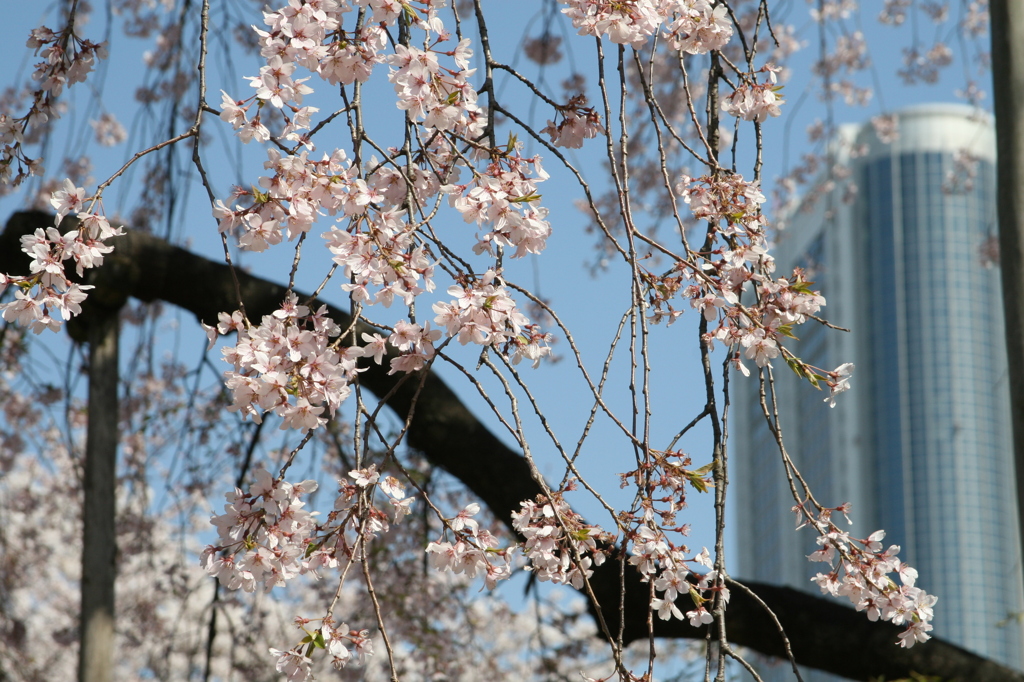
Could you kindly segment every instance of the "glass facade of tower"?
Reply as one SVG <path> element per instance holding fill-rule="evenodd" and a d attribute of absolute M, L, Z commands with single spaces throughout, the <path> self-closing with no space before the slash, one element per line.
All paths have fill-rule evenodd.
<path fill-rule="evenodd" d="M 1020 632 L 1009 595 L 1020 592 L 1006 581 L 1015 581 L 1018 556 L 1012 481 L 1011 445 L 1007 401 L 1007 379 L 998 270 L 981 263 L 980 249 L 995 227 L 994 165 L 978 161 L 973 187 L 950 187 L 948 179 L 955 166 L 951 153 L 904 153 L 871 161 L 863 167 L 864 263 L 870 288 L 871 316 L 870 355 L 866 358 L 873 406 L 871 439 L 879 482 L 878 524 L 888 532 L 888 541 L 903 546 L 905 559 L 920 570 L 920 583 L 941 597 L 936 607 L 935 632 L 989 657 L 1021 667 Z"/>
<path fill-rule="evenodd" d="M 824 316 L 854 331 L 845 335 L 812 323 L 802 326 L 794 352 L 810 364 L 829 370 L 847 360 L 857 363 L 852 389 L 832 411 L 821 402 L 822 395 L 781 368 L 776 371 L 781 416 L 789 450 L 820 501 L 832 507 L 855 498 L 853 534 L 862 537 L 879 528 L 887 530 L 886 543 L 902 546 L 900 557 L 919 570 L 918 585 L 938 596 L 933 634 L 1008 665 L 1021 669 L 1024 638 L 1019 617 L 1024 612 L 998 266 L 983 261 L 983 248 L 997 230 L 992 123 L 963 106 L 931 105 L 899 112 L 901 136 L 893 145 L 880 143 L 869 126 L 845 130 L 845 149 L 861 149 L 858 156 L 839 152 L 857 188 L 856 201 L 840 207 L 843 185 L 817 196 L 817 205 L 791 217 L 791 227 L 775 251 L 781 277 L 796 265 L 805 268 L 828 301 Z M 755 386 L 737 387 L 738 438 L 732 446 L 739 530 L 740 576 L 818 591 L 807 579 L 821 569 L 804 558 L 815 548 L 807 528 L 799 537 L 779 537 L 779 533 L 792 536 L 791 496 L 771 478 L 781 477 L 781 463 L 760 413 Z M 791 674 L 781 667 L 765 669 L 766 680 L 790 679 Z M 836 679 L 814 673 L 808 679 Z"/>

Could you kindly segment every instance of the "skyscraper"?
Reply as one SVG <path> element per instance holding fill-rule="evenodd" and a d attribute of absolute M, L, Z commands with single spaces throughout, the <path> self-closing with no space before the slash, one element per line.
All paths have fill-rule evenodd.
<path fill-rule="evenodd" d="M 883 142 L 871 125 L 842 127 L 833 148 L 840 173 L 821 179 L 789 221 L 774 251 L 781 275 L 800 265 L 828 301 L 823 317 L 853 331 L 842 333 L 812 322 L 802 325 L 792 350 L 806 362 L 829 371 L 845 361 L 857 364 L 850 391 L 838 397 L 834 410 L 821 401 L 824 396 L 782 367 L 776 369 L 781 424 L 787 447 L 820 502 L 829 506 L 852 502 L 855 536 L 863 537 L 880 528 L 887 532 L 886 543 L 902 546 L 900 557 L 919 570 L 918 585 L 938 597 L 933 634 L 1010 666 L 1022 668 L 1024 598 L 1016 508 L 999 272 L 993 248 L 996 232 L 994 128 L 990 116 L 965 106 L 942 104 L 913 107 L 897 113 L 897 137 Z M 811 528 L 793 532 L 792 500 L 775 443 L 765 425 L 754 385 L 735 384 L 736 418 L 741 425 L 731 445 L 739 542 L 739 575 L 819 592 L 809 578 L 822 569 L 805 558 L 816 548 Z"/>

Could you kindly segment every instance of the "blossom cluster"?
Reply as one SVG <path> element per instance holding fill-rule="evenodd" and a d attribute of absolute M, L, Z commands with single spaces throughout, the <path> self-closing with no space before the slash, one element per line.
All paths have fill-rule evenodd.
<path fill-rule="evenodd" d="M 541 358 L 550 354 L 550 335 L 541 331 L 537 325 L 530 324 L 528 319 L 519 310 L 505 287 L 498 284 L 495 272 L 489 269 L 477 282 L 467 281 L 449 288 L 448 293 L 457 298 L 451 302 L 434 304 L 435 324 L 444 327 L 449 337 L 456 337 L 463 346 L 470 342 L 511 352 L 511 361 L 517 365 L 524 357 L 537 366 Z"/>
<path fill-rule="evenodd" d="M 728 17 L 728 7 L 723 3 L 715 4 L 708 0 L 690 0 L 671 3 L 676 18 L 666 27 L 666 36 L 674 49 L 693 54 L 701 54 L 713 50 L 719 50 L 727 44 L 732 36 L 733 30 Z"/>
<path fill-rule="evenodd" d="M 311 656 L 315 649 L 324 649 L 331 658 L 331 664 L 338 671 L 354 658 L 360 665 L 365 663 L 368 656 L 373 654 L 372 641 L 368 630 L 351 630 L 346 623 L 336 624 L 332 617 L 328 616 L 321 619 L 321 626 L 314 630 L 309 630 L 310 619 L 296 618 L 295 623 L 306 635 L 298 645 L 288 650 L 270 649 L 270 654 L 277 658 L 276 670 L 284 674 L 289 682 L 303 682 L 312 678 L 312 670 L 313 660 Z"/>
<path fill-rule="evenodd" d="M 340 217 L 323 235 L 334 261 L 348 280 L 342 287 L 356 304 L 389 306 L 397 299 L 411 307 L 419 294 L 433 290 L 434 261 L 429 238 L 412 219 L 429 211 L 428 203 L 443 192 L 465 221 L 490 228 L 476 240 L 475 252 L 493 255 L 505 247 L 513 249 L 512 258 L 542 252 L 551 230 L 536 185 L 548 178 L 538 157 L 522 157 L 521 144 L 512 138 L 506 146 L 487 148 L 477 142 L 460 151 L 457 138 L 480 139 L 487 115 L 476 105 L 476 94 L 469 82 L 470 41 L 462 39 L 451 52 L 437 47 L 451 38 L 436 14 L 437 2 L 425 2 L 425 12 L 388 2 L 363 2 L 383 28 L 403 11 L 429 36 L 424 49 L 400 43 L 389 58 L 377 55 L 366 63 L 387 62 L 391 68 L 389 77 L 399 97 L 398 105 L 432 134 L 413 158 L 401 159 L 408 152 L 390 148 L 387 157 L 353 164 L 340 149 L 315 162 L 306 150 L 288 154 L 270 148 L 265 168 L 274 171 L 249 191 L 238 188 L 234 197 L 251 197 L 250 206 L 217 202 L 214 211 L 222 232 L 235 233 L 242 248 L 259 252 L 305 234 L 321 215 Z M 288 128 L 308 127 L 308 109 L 298 107 L 310 87 L 293 77 L 297 64 L 318 72 L 325 58 L 323 41 L 348 36 L 341 28 L 342 14 L 353 9 L 347 2 L 304 3 L 292 0 L 287 7 L 265 15 L 270 31 L 257 31 L 266 65 L 251 82 L 257 91 L 251 102 L 294 111 Z M 462 288 L 457 301 L 435 306 L 440 324 L 463 344 L 471 341 L 509 353 L 514 363 L 525 357 L 535 363 L 548 353 L 549 336 L 521 314 L 493 271 L 483 276 L 455 274 Z M 290 391 L 302 401 L 307 392 L 301 379 L 280 385 L 280 375 L 270 372 L 276 386 L 263 380 L 267 368 L 250 362 L 248 348 L 242 348 L 240 368 L 228 378 L 236 397 L 234 407 L 255 415 L 257 409 L 285 411 L 286 423 L 308 428 L 320 422 L 319 403 L 302 404 L 303 415 L 288 419 L 297 406 L 282 398 Z M 362 334 L 366 350 L 348 349 L 345 361 L 365 354 L 380 363 L 390 354 L 391 373 L 417 371 L 433 359 L 440 332 L 411 321 L 396 322 L 391 335 Z M 248 106 L 225 95 L 222 114 L 245 139 L 268 140 L 270 134 L 256 118 L 247 119 Z M 468 165 L 473 178 L 460 185 L 460 170 Z M 456 68 L 441 66 L 441 56 L 452 57 Z M 574 111 L 581 113 L 585 101 L 575 100 Z M 340 374 L 351 378 L 352 362 Z M 477 162 L 486 162 L 483 169 L 471 168 Z M 312 148 L 305 138 L 294 138 Z"/>
<path fill-rule="evenodd" d="M 498 540 L 487 530 L 479 527 L 479 522 L 473 518 L 480 510 L 480 504 L 470 503 L 453 518 L 445 520 L 446 529 L 454 536 L 454 542 L 442 538 L 438 541 L 428 543 L 426 549 L 431 565 L 438 571 L 450 571 L 456 574 L 464 574 L 470 579 L 482 574 L 489 589 L 493 589 L 499 581 L 509 578 L 512 572 L 511 561 L 512 548 L 501 549 Z"/>
<path fill-rule="evenodd" d="M 394 54 L 387 58 L 388 65 L 395 67 L 389 76 L 398 97 L 398 108 L 407 111 L 414 121 L 422 120 L 427 128 L 442 131 L 451 131 L 463 137 L 473 139 L 483 133 L 487 115 L 477 103 L 477 93 L 467 79 L 476 71 L 468 68 L 468 61 L 472 55 L 468 39 L 463 39 L 453 53 L 458 70 L 442 67 L 437 58 L 437 52 L 404 45 L 396 45 Z"/>
<path fill-rule="evenodd" d="M 39 83 L 38 90 L 34 91 L 30 109 L 24 116 L 18 117 L 0 112 L 0 194 L 5 186 L 15 187 L 31 175 L 41 175 L 43 171 L 42 160 L 29 158 L 22 149 L 26 132 L 30 127 L 39 128 L 48 121 L 59 117 L 60 111 L 57 100 L 65 88 L 84 81 L 95 65 L 96 61 L 107 57 L 106 43 L 97 44 L 75 36 L 73 18 L 64 29 L 56 32 L 44 26 L 33 29 L 25 44 L 44 60 L 36 64 L 31 78 Z"/>
<path fill-rule="evenodd" d="M 790 277 L 773 278 L 775 262 L 766 251 L 765 229 L 767 222 L 760 209 L 764 199 L 759 187 L 735 174 L 721 174 L 694 179 L 684 175 L 675 189 L 691 209 L 695 218 L 706 221 L 717 245 L 719 237 L 727 238 L 724 245 L 689 261 L 677 263 L 672 275 L 659 276 L 647 272 L 652 308 L 651 320 L 673 319 L 681 313 L 672 308 L 670 299 L 680 288 L 692 307 L 701 311 L 708 323 L 718 320 L 718 325 L 704 336 L 708 344 L 716 340 L 742 349 L 743 355 L 761 368 L 781 355 L 796 373 L 818 387 L 823 380 L 831 388 L 828 400 L 834 406 L 834 396 L 848 389 L 854 365 L 847 363 L 830 372 L 806 365 L 782 347 L 782 338 L 794 336 L 792 328 L 812 318 L 826 304 L 823 296 L 812 290 L 801 269 L 796 267 Z M 742 306 L 739 298 L 752 285 L 755 296 L 753 302 Z M 733 362 L 743 374 L 750 374 L 737 352 Z M 681 284 L 687 279 L 694 282 L 684 288 Z"/>
<path fill-rule="evenodd" d="M 499 149 L 483 171 L 475 172 L 471 181 L 464 184 L 445 184 L 440 190 L 447 194 L 450 205 L 460 212 L 466 223 L 486 224 L 493 229 L 480 237 L 473 252 L 494 255 L 494 246 L 508 246 L 516 248 L 512 256 L 518 258 L 529 254 L 538 254 L 544 250 L 551 228 L 547 219 L 547 209 L 539 205 L 540 196 L 537 192 L 537 184 L 550 178 L 542 166 L 540 156 L 524 157 L 520 154 L 521 143 L 512 140 L 505 149 Z"/>
<path fill-rule="evenodd" d="M 308 573 L 316 577 L 323 568 L 338 568 L 343 560 L 354 561 L 364 555 L 366 542 L 389 529 L 388 516 L 372 504 L 374 489 L 382 491 L 394 507 L 395 522 L 409 514 L 413 498 L 406 496 L 404 487 L 394 476 L 381 477 L 375 465 L 348 472 L 352 481 L 341 480 L 333 509 L 323 523 L 317 523 L 317 513 L 307 511 L 302 497 L 317 491 L 317 482 L 310 480 L 292 484 L 262 469 L 257 470 L 247 492 L 237 488 L 226 496 L 225 513 L 211 517 L 211 523 L 218 528 L 219 544 L 207 546 L 202 552 L 201 562 L 206 571 L 228 588 L 254 592 L 259 585 L 266 592 L 299 575 Z M 318 648 L 325 650 L 337 670 L 354 658 L 361 664 L 373 652 L 368 630 L 350 630 L 346 624 L 336 625 L 332 617 L 326 616 L 314 632 L 307 628 L 310 620 L 299 618 L 295 623 L 308 635 L 295 647 L 288 650 L 271 649 L 270 653 L 277 658 L 277 670 L 292 680 L 310 680 L 313 651 Z"/>
<path fill-rule="evenodd" d="M 720 49 L 731 39 L 733 31 L 724 5 L 715 6 L 710 0 L 631 0 L 627 2 L 613 2 L 606 0 L 560 0 L 567 6 L 561 10 L 573 23 L 580 35 L 606 36 L 614 43 L 640 48 L 664 26 L 666 35 L 675 50 L 681 50 L 694 55 Z"/>
<path fill-rule="evenodd" d="M 288 6 L 263 14 L 268 30 L 257 29 L 261 55 L 267 60 L 259 75 L 248 78 L 256 93 L 248 100 L 236 101 L 224 92 L 221 118 L 232 123 L 243 141 L 257 140 L 263 142 L 270 139 L 270 131 L 261 123 L 259 113 L 251 119 L 246 115 L 252 104 L 269 104 L 284 112 L 287 124 L 281 136 L 285 139 L 311 145 L 298 131 L 309 128 L 310 118 L 318 109 L 301 105 L 303 97 L 313 92 L 307 78 L 294 79 L 295 69 L 300 65 L 332 84 L 349 84 L 368 80 L 376 64 L 387 63 L 393 68 L 388 76 L 398 96 L 397 106 L 429 128 L 453 132 L 468 138 L 476 138 L 482 133 L 487 115 L 477 103 L 477 93 L 468 80 L 476 70 L 467 68 L 472 54 L 468 39 L 464 39 L 451 51 L 438 50 L 436 46 L 451 39 L 437 13 L 438 2 L 426 1 L 422 12 L 414 8 L 413 3 L 400 3 L 389 0 L 328 0 L 306 3 L 299 0 L 289 0 Z M 382 54 L 388 43 L 387 28 L 404 12 L 436 42 L 428 49 L 398 44 L 390 57 Z M 344 30 L 344 15 L 363 6 L 371 11 L 370 20 L 352 30 Z M 439 54 L 453 56 L 455 69 L 442 66 L 438 60 Z"/>
<path fill-rule="evenodd" d="M 777 69 L 770 64 L 763 67 L 760 71 L 769 73 L 768 79 L 765 83 L 747 82 L 741 82 L 733 92 L 723 98 L 721 104 L 722 110 L 734 116 L 748 121 L 763 122 L 769 117 L 777 117 L 781 114 L 780 105 L 784 102 L 779 93 L 781 86 L 777 85 Z"/>
<path fill-rule="evenodd" d="M 390 530 L 389 516 L 372 503 L 374 490 L 383 492 L 394 509 L 394 519 L 396 523 L 409 514 L 414 498 L 407 497 L 403 485 L 391 476 L 381 477 L 375 465 L 348 472 L 352 481 L 341 480 L 333 509 L 322 524 L 316 522 L 317 513 L 305 511 L 302 496 L 314 492 L 318 488 L 316 481 L 308 480 L 292 484 L 261 469 L 257 471 L 247 493 L 237 488 L 226 496 L 225 514 L 211 517 L 211 523 L 218 528 L 219 544 L 207 546 L 202 553 L 201 562 L 206 570 L 228 588 L 253 592 L 259 584 L 266 592 L 301 574 L 309 573 L 317 577 L 323 568 L 338 568 L 340 559 L 354 560 L 362 554 L 362 544 Z"/>
<path fill-rule="evenodd" d="M 630 536 L 630 563 L 640 574 L 643 582 L 653 582 L 654 589 L 662 594 L 651 599 L 651 608 L 662 620 L 687 618 L 694 628 L 712 622 L 712 616 L 706 605 L 714 600 L 714 593 L 720 593 L 725 605 L 730 595 L 714 570 L 701 572 L 697 567 L 713 568 L 707 548 L 689 558 L 690 550 L 684 545 L 672 543 L 668 533 L 677 533 L 684 536 L 689 532 L 688 525 L 677 525 L 676 514 L 686 507 L 686 492 L 689 487 L 705 494 L 713 483 L 710 476 L 714 463 L 692 470 L 685 468 L 691 465 L 691 458 L 680 452 L 651 450 L 644 466 L 632 471 L 620 474 L 623 488 L 632 485 L 647 492 L 641 504 L 642 512 L 627 515 L 637 526 Z M 678 596 L 687 594 L 694 607 L 684 614 L 676 603 Z"/>
<path fill-rule="evenodd" d="M 548 120 L 547 125 L 541 132 L 548 135 L 553 145 L 568 148 L 582 148 L 584 139 L 593 138 L 603 133 L 604 129 L 600 122 L 600 115 L 591 107 L 586 106 L 587 102 L 586 97 L 581 94 L 573 97 L 566 105 L 555 108 L 557 113 L 556 120 L 560 116 L 562 120 L 556 124 L 554 121 Z"/>
<path fill-rule="evenodd" d="M 362 348 L 354 346 L 339 350 L 331 344 L 330 338 L 340 335 L 340 329 L 326 314 L 326 306 L 311 314 L 309 307 L 300 304 L 292 293 L 279 309 L 263 318 L 259 326 L 248 324 L 239 311 L 229 316 L 222 312 L 217 328 L 207 327 L 211 348 L 218 334 L 237 332 L 236 344 L 223 349 L 224 359 L 235 368 L 225 372 L 225 383 L 233 398 L 228 410 L 239 411 L 259 423 L 265 413 L 272 412 L 282 417 L 281 429 L 311 430 L 325 424 L 324 411 L 332 415 L 351 392 L 349 384 L 356 372 L 356 359 L 364 354 Z"/>
<path fill-rule="evenodd" d="M 443 191 L 466 222 L 488 223 L 493 229 L 478 239 L 477 251 L 490 251 L 493 245 L 515 247 L 514 257 L 542 251 L 550 231 L 535 184 L 547 178 L 538 157 L 523 158 L 516 142 L 466 185 L 442 185 L 436 172 L 420 169 L 402 172 L 380 163 L 366 179 L 359 177 L 358 171 L 339 150 L 319 161 L 310 161 L 306 151 L 290 156 L 269 149 L 266 165 L 275 175 L 259 178 L 262 190 L 252 189 L 253 204 L 247 208 L 218 204 L 214 211 L 222 231 L 238 233 L 240 246 L 258 252 L 309 231 L 319 213 L 338 214 L 349 219 L 345 230 L 335 224 L 323 236 L 334 260 L 349 281 L 341 286 L 357 304 L 390 306 L 396 298 L 410 306 L 419 294 L 434 290 L 434 264 L 427 247 L 400 207 L 411 195 L 420 202 Z M 525 357 L 535 363 L 549 353 L 549 337 L 523 315 L 493 270 L 478 278 L 463 276 L 461 285 L 448 290 L 458 300 L 435 304 L 436 322 L 464 344 L 470 341 L 510 352 L 514 363 Z M 433 358 L 439 331 L 401 320 L 388 340 L 402 355 L 391 360 L 391 371 L 417 371 Z M 244 369 L 231 378 L 236 395 L 235 407 L 254 414 L 257 403 L 264 409 L 288 409 L 286 402 L 253 383 L 263 370 L 244 359 Z M 381 363 L 386 350 L 380 335 L 364 335 L 363 339 L 374 347 L 364 353 Z M 455 163 L 439 149 L 432 155 L 439 164 Z M 346 351 L 349 361 L 361 354 L 357 348 Z M 272 339 L 276 331 L 268 330 L 262 334 Z M 249 358 L 249 350 L 242 349 L 242 357 Z M 317 351 L 327 344 L 320 339 Z M 350 375 L 350 365 L 341 374 Z"/>
<path fill-rule="evenodd" d="M 84 210 L 86 201 L 85 190 L 74 186 L 69 179 L 64 181 L 64 189 L 52 193 L 51 204 L 57 212 L 56 221 L 58 227 L 38 228 L 31 234 L 21 237 L 21 250 L 30 256 L 29 276 L 13 276 L 0 273 L 0 293 L 12 284 L 17 287 L 14 300 L 0 305 L 3 319 L 28 327 L 37 334 L 46 329 L 58 332 L 63 322 L 81 313 L 81 305 L 92 286 L 73 281 L 65 269 L 67 261 L 74 261 L 77 278 L 82 278 L 84 270 L 102 265 L 105 255 L 113 251 L 113 247 L 104 241 L 123 234 L 122 228 L 111 226 L 105 217 Z M 61 232 L 58 228 L 62 219 L 70 213 L 75 213 L 78 223 L 76 229 Z"/>
<path fill-rule="evenodd" d="M 225 513 L 212 517 L 211 522 L 218 530 L 219 546 L 206 546 L 201 557 L 203 567 L 229 589 L 253 592 L 259 584 L 266 592 L 304 572 L 308 545 L 316 526 L 315 515 L 304 509 L 306 503 L 300 498 L 317 490 L 317 482 L 309 480 L 294 484 L 275 479 L 265 468 L 256 471 L 253 482 L 246 493 L 237 488 L 226 496 L 228 502 L 224 507 Z"/>
<path fill-rule="evenodd" d="M 893 545 L 883 549 L 884 530 L 877 530 L 865 539 L 858 539 L 839 529 L 831 519 L 832 512 L 848 513 L 849 505 L 833 509 L 824 509 L 817 516 L 807 510 L 808 504 L 793 507 L 797 516 L 798 526 L 811 525 L 819 532 L 817 543 L 821 548 L 807 557 L 812 561 L 828 563 L 832 570 L 818 574 L 812 579 L 824 593 L 847 597 L 858 611 L 866 611 L 870 621 L 890 621 L 894 624 L 907 626 L 898 638 L 900 646 L 907 648 L 931 638 L 928 632 L 932 630 L 933 607 L 938 598 L 915 586 L 918 575 L 916 569 L 898 560 L 899 546 Z M 899 585 L 888 576 L 894 572 L 900 579 Z"/>
<path fill-rule="evenodd" d="M 665 534 L 660 530 L 644 525 L 636 533 L 632 543 L 629 563 L 639 571 L 644 582 L 652 581 L 655 589 L 662 596 L 651 598 L 650 608 L 663 620 L 674 618 L 681 620 L 687 619 L 694 628 L 713 622 L 712 614 L 706 605 L 713 602 L 715 593 L 720 594 L 723 606 L 728 604 L 730 594 L 728 589 L 723 585 L 716 570 L 709 570 L 702 573 L 692 572 L 686 567 L 690 562 L 712 569 L 711 556 L 706 548 L 688 560 L 685 555 L 685 550 L 677 548 L 667 541 Z M 689 596 L 694 608 L 684 613 L 676 603 L 678 597 L 683 594 Z"/>
<path fill-rule="evenodd" d="M 539 496 L 536 501 L 522 501 L 520 511 L 512 513 L 513 526 L 525 539 L 522 550 L 529 563 L 526 569 L 533 572 L 539 580 L 556 584 L 569 584 L 578 589 L 582 589 L 585 580 L 593 574 L 593 567 L 602 565 L 607 557 L 607 545 L 611 537 L 598 526 L 585 523 L 580 515 L 573 511 L 560 495 L 555 494 L 552 501 Z"/>

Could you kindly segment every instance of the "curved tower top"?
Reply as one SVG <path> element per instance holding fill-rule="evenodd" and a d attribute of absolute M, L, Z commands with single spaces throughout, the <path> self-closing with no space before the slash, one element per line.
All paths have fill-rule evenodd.
<path fill-rule="evenodd" d="M 994 164 L 996 156 L 994 121 L 990 113 L 964 104 L 950 103 L 931 103 L 908 107 L 892 113 L 898 120 L 898 136 L 891 144 L 880 141 L 872 125 L 867 124 L 860 127 L 857 143 L 867 145 L 866 161 L 889 156 L 895 153 L 955 153 L 966 150 L 977 158 Z"/>

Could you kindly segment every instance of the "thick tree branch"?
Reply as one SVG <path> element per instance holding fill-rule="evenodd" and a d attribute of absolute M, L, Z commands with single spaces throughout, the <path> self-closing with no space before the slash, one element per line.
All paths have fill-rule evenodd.
<path fill-rule="evenodd" d="M 864 615 L 835 602 L 787 588 L 757 583 L 746 583 L 776 614 L 791 640 L 796 659 L 803 664 L 859 680 L 907 678 L 912 672 L 968 682 L 1024 682 L 1023 675 L 946 642 L 934 640 L 906 651 L 895 645 L 899 629 L 887 623 L 870 623 Z M 437 375 L 427 375 L 407 437 L 409 445 L 423 453 L 430 462 L 457 477 L 492 510 L 496 517 L 510 525 L 509 511 L 519 509 L 519 502 L 541 493 L 521 454 L 508 448 L 477 419 Z M 114 242 L 115 249 L 102 267 L 95 270 L 89 282 L 97 287 L 90 295 L 107 305 L 130 296 L 146 301 L 161 300 L 185 308 L 210 325 L 216 323 L 218 313 L 237 309 L 233 280 L 227 267 L 144 233 L 130 231 Z M 767 613 L 743 591 L 734 588 L 727 614 L 729 641 L 776 657 L 784 655 L 782 640 Z M 14 214 L 0 238 L 0 272 L 15 274 L 27 271 L 27 262 L 19 248 L 19 236 L 52 224 L 52 216 L 37 212 Z M 253 320 L 274 311 L 284 299 L 286 287 L 241 272 L 237 273 L 246 310 Z M 626 640 L 647 637 L 647 586 L 640 583 L 635 573 L 627 572 Z M 600 602 L 607 605 L 604 615 L 613 631 L 618 627 L 618 563 L 609 561 L 596 572 L 591 582 Z M 386 368 L 373 365 L 360 377 L 363 385 L 381 397 L 395 387 L 399 377 L 387 375 Z M 655 620 L 655 635 L 667 637 L 704 638 L 704 630 L 690 627 L 687 622 Z M 408 414 L 418 382 L 405 382 L 387 401 L 400 418 Z M 343 328 L 352 321 L 347 313 L 329 305 L 330 314 Z"/>

